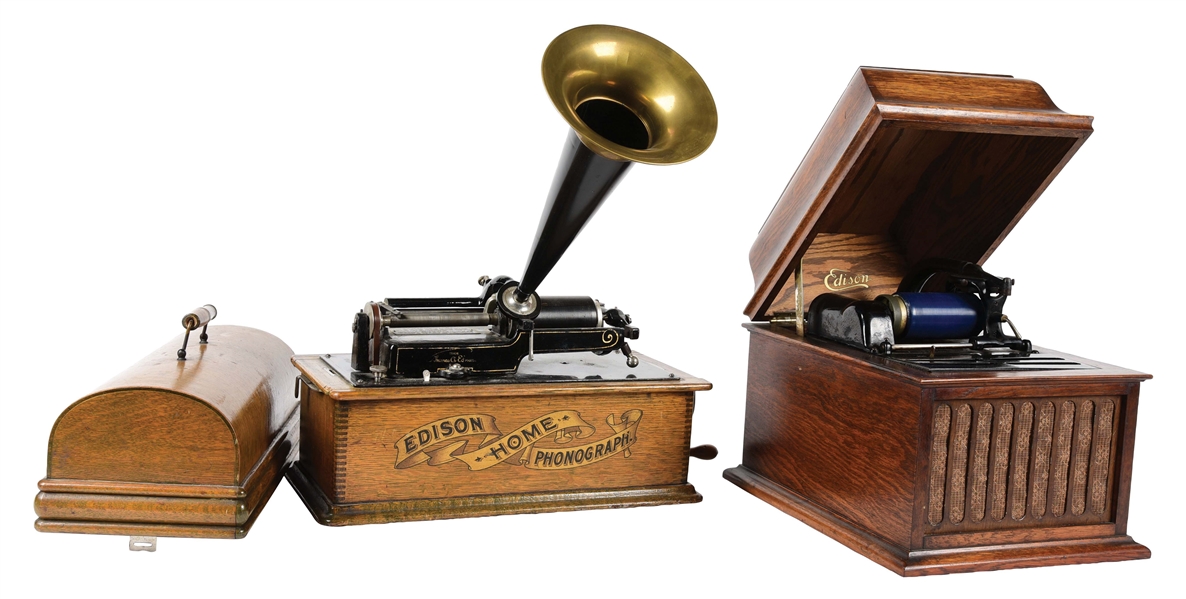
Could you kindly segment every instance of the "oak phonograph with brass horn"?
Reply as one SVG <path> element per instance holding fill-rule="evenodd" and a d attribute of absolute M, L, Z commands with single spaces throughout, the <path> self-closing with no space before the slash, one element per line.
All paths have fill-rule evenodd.
<path fill-rule="evenodd" d="M 629 368 L 639 364 L 628 343 L 640 334 L 624 311 L 607 308 L 592 297 L 543 297 L 536 292 L 573 240 L 633 164 L 669 165 L 691 160 L 707 149 L 716 133 L 716 113 L 711 93 L 692 67 L 676 53 L 643 34 L 616 27 L 594 26 L 577 28 L 555 39 L 544 54 L 542 73 L 548 96 L 571 127 L 522 277 L 516 281 L 505 276 L 480 278 L 481 293 L 472 298 L 392 299 L 367 303 L 355 318 L 353 346 L 349 369 L 356 385 L 398 385 L 405 377 L 461 379 L 477 376 L 515 375 L 524 356 L 534 362 L 535 355 L 562 352 L 622 353 Z"/>
<path fill-rule="evenodd" d="M 334 525 L 523 512 L 693 502 L 701 498 L 686 481 L 689 455 L 711 459 L 713 447 L 689 448 L 694 391 L 710 389 L 709 384 L 635 352 L 629 343 L 640 336 L 628 313 L 589 297 L 540 295 L 544 280 L 580 231 L 634 163 L 665 165 L 686 162 L 706 151 L 718 126 L 715 105 L 707 86 L 686 59 L 658 41 L 627 28 L 599 25 L 574 28 L 556 38 L 545 50 L 541 72 L 548 96 L 571 128 L 521 278 L 480 276 L 480 293 L 473 297 L 391 298 L 366 303 L 353 319 L 352 353 L 297 357 L 303 429 L 301 459 L 288 475 L 312 513 L 323 523 Z"/>

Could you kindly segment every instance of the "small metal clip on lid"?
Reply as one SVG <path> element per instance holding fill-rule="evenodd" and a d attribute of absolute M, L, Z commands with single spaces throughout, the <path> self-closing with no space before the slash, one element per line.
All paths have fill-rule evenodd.
<path fill-rule="evenodd" d="M 200 343 L 205 345 L 208 341 L 207 328 L 210 321 L 214 319 L 217 315 L 217 310 L 212 304 L 206 304 L 192 311 L 184 316 L 182 320 L 182 325 L 185 329 L 185 333 L 182 348 L 177 351 L 178 361 L 185 361 L 190 332 L 197 329 L 198 327 L 202 327 L 202 331 L 200 335 Z"/>

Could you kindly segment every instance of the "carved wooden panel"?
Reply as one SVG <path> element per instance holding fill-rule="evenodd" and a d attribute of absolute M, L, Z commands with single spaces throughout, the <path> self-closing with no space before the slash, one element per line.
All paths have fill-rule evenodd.
<path fill-rule="evenodd" d="M 1039 525 L 1060 526 L 1111 522 L 1112 506 L 1111 490 L 1115 467 L 1116 415 L 1118 398 L 1078 397 L 1074 398 L 990 400 L 940 402 L 935 407 L 930 441 L 929 488 L 926 518 L 934 533 L 969 532 Z"/>

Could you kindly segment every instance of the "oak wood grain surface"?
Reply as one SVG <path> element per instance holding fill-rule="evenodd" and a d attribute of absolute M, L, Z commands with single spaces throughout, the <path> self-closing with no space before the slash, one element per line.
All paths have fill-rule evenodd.
<path fill-rule="evenodd" d="M 233 326 L 210 326 L 208 344 L 191 343 L 187 361 L 176 359 L 182 336 L 175 338 L 95 391 L 68 407 L 57 420 L 49 438 L 47 473 L 35 502 L 38 530 L 132 535 L 159 525 L 170 534 L 227 537 L 243 535 L 298 452 L 299 412 L 297 400 L 291 395 L 295 371 L 288 362 L 292 351 L 280 340 L 259 330 Z M 223 527 L 209 534 L 195 530 L 194 526 Z"/>
<path fill-rule="evenodd" d="M 745 312 L 752 320 L 767 320 L 793 273 L 819 234 L 884 235 L 897 250 L 907 269 L 925 258 L 940 257 L 983 263 L 1091 133 L 1091 117 L 1061 113 L 1037 83 L 1000 76 L 862 68 L 858 70 L 762 228 L 749 254 L 756 288 Z"/>
<path fill-rule="evenodd" d="M 657 381 L 640 381 L 509 384 L 428 385 L 413 387 L 355 388 L 317 356 L 297 356 L 292 361 L 302 373 L 300 384 L 303 435 L 299 472 L 288 476 L 316 518 L 326 524 L 363 523 L 569 509 L 564 501 L 591 508 L 688 502 L 700 498 L 687 482 L 694 391 L 712 388 L 708 382 L 671 369 L 679 378 Z M 639 359 L 666 367 L 643 355 Z"/>
<path fill-rule="evenodd" d="M 238 483 L 238 458 L 234 436 L 225 420 L 215 411 L 188 396 L 142 389 L 106 392 L 75 405 L 60 417 L 54 429 L 50 447 L 48 476 L 54 478 L 210 485 L 234 485 Z"/>
<path fill-rule="evenodd" d="M 188 359 L 182 362 L 175 357 L 183 337 L 179 335 L 64 411 L 51 433 L 48 478 L 86 478 L 100 480 L 226 484 L 240 483 L 260 459 L 298 404 L 291 394 L 293 371 L 287 362 L 292 351 L 280 340 L 264 332 L 244 327 L 213 325 L 209 327 L 210 343 L 191 348 Z"/>
<path fill-rule="evenodd" d="M 503 493 L 435 499 L 416 499 L 351 503 L 334 503 L 305 474 L 299 463 L 288 471 L 287 478 L 319 524 L 338 526 L 431 520 L 455 518 L 599 509 L 606 509 L 696 503 L 703 499 L 691 484 L 667 485 L 610 489 L 590 489 L 518 493 Z"/>
<path fill-rule="evenodd" d="M 920 411 L 914 388 L 881 373 L 871 372 L 869 376 L 852 376 L 809 353 L 785 351 L 776 340 L 754 335 L 751 345 L 749 379 L 746 407 L 743 464 L 826 509 L 844 515 L 869 532 L 900 546 L 909 545 L 917 439 L 912 433 Z"/>
<path fill-rule="evenodd" d="M 36 530 L 43 532 L 56 532 L 63 533 L 176 537 L 237 539 L 245 537 L 261 513 L 282 479 L 278 475 L 262 486 L 259 493 L 260 499 L 242 524 L 234 525 L 177 523 L 169 522 L 143 522 L 102 520 L 54 519 L 39 518 L 35 523 Z M 103 517 L 111 517 L 110 513 Z"/>
<path fill-rule="evenodd" d="M 813 226 L 820 215 L 824 204 L 811 201 L 817 197 L 831 197 L 841 180 L 832 173 L 843 172 L 859 154 L 861 148 L 876 127 L 878 119 L 872 110 L 875 99 L 864 91 L 865 86 L 859 72 L 852 80 L 816 138 L 810 150 L 792 176 L 780 200 L 764 222 L 748 258 L 756 281 L 754 295 L 744 312 L 753 320 L 766 312 L 769 303 L 788 279 L 799 260 L 801 246 L 809 244 Z"/>
<path fill-rule="evenodd" d="M 441 497 L 566 489 L 627 487 L 683 483 L 686 477 L 691 422 L 687 417 L 688 394 L 615 394 L 611 396 L 591 395 L 524 401 L 509 401 L 493 406 L 479 397 L 467 394 L 452 400 L 400 401 L 396 407 L 378 401 L 351 405 L 346 430 L 344 465 L 346 482 L 339 500 L 346 502 Z M 631 410 L 642 410 L 636 443 L 630 447 L 630 457 L 618 456 L 575 468 L 552 470 L 527 470 L 513 458 L 491 468 L 474 472 L 460 460 L 436 466 L 424 465 L 402 469 L 394 468 L 395 444 L 406 434 L 426 423 L 466 414 L 489 413 L 504 434 L 547 413 L 573 410 L 597 429 L 586 437 L 561 444 L 545 438 L 534 446 L 563 452 L 567 448 L 614 435 L 606 423 L 607 418 L 620 416 Z"/>
<path fill-rule="evenodd" d="M 871 235 L 819 233 L 804 255 L 794 276 L 802 275 L 802 306 L 809 306 L 813 299 L 824 293 L 837 293 L 856 299 L 871 300 L 880 295 L 894 293 L 905 274 L 905 263 L 900 249 L 890 236 L 882 234 Z M 770 306 L 769 313 L 796 311 L 796 285 L 787 284 Z"/>
<path fill-rule="evenodd" d="M 917 369 L 886 368 L 881 357 L 763 324 L 746 324 L 752 335 L 742 465 L 726 471 L 726 478 L 901 575 L 913 575 L 1145 558 L 1150 551 L 1126 536 L 1127 507 L 1135 429 L 1126 419 L 1135 417 L 1137 384 L 1149 376 L 1093 361 L 1093 370 L 1036 372 L 930 373 Z"/>

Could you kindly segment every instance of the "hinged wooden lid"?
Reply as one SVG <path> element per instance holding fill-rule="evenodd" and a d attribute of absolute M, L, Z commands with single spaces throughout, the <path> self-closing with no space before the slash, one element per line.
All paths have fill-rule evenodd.
<path fill-rule="evenodd" d="M 756 289 L 745 311 L 752 320 L 768 320 L 774 305 L 783 302 L 796 269 L 815 242 L 849 247 L 849 251 L 865 252 L 871 260 L 897 265 L 888 272 L 904 271 L 925 258 L 938 257 L 984 263 L 1092 131 L 1092 117 L 1067 114 L 1058 109 L 1038 83 L 1004 76 L 867 68 L 859 68 L 763 226 L 749 255 Z"/>

